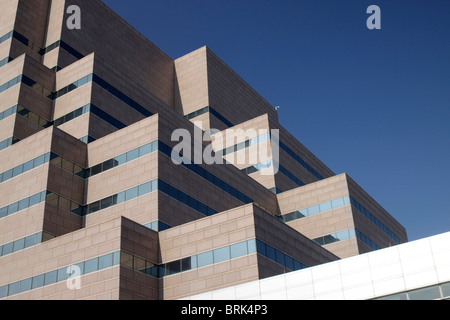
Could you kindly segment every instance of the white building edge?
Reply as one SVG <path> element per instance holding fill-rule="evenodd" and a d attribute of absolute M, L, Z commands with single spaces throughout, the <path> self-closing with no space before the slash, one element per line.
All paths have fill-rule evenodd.
<path fill-rule="evenodd" d="M 378 299 L 401 300 L 431 300 L 450 299 L 450 232 L 388 248 L 306 269 L 210 292 L 189 297 L 183 300 L 363 300 Z"/>

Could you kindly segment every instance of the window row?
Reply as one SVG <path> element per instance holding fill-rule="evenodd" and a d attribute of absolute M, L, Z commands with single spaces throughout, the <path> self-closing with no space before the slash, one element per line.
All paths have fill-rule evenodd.
<path fill-rule="evenodd" d="M 317 239 L 313 239 L 313 241 L 322 246 L 342 241 L 354 238 L 356 237 L 356 234 L 355 229 L 350 229 L 346 230 L 316 238 Z"/>
<path fill-rule="evenodd" d="M 305 168 L 318 179 L 323 181 L 324 177 L 322 176 L 314 169 L 299 156 L 286 145 L 280 141 L 278 141 L 279 143 L 280 148 L 286 152 L 290 156 L 299 163 Z"/>
<path fill-rule="evenodd" d="M 12 79 L 0 86 L 0 93 L 1 93 L 18 84 L 21 83 L 22 79 L 22 75 L 20 75 Z"/>
<path fill-rule="evenodd" d="M 82 142 L 86 144 L 96 141 L 97 139 L 94 138 L 89 135 L 88 135 L 86 136 L 85 136 L 79 139 Z"/>
<path fill-rule="evenodd" d="M 209 112 L 213 115 L 218 119 L 229 127 L 233 127 L 235 125 L 229 121 L 223 116 L 218 112 L 211 107 L 209 107 Z"/>
<path fill-rule="evenodd" d="M 261 171 L 265 169 L 271 168 L 273 164 L 272 160 L 269 160 L 243 169 L 241 171 L 248 175 Z"/>
<path fill-rule="evenodd" d="M 59 126 L 74 119 L 83 115 L 89 112 L 97 116 L 109 124 L 119 129 L 126 127 L 126 125 L 116 119 L 105 112 L 99 108 L 92 104 L 88 104 L 75 110 L 55 120 L 54 123 L 55 126 Z"/>
<path fill-rule="evenodd" d="M 292 221 L 300 219 L 318 214 L 324 212 L 334 209 L 340 208 L 350 204 L 350 196 L 344 197 L 329 201 L 303 209 L 287 214 L 280 216 L 280 220 L 286 223 Z"/>
<path fill-rule="evenodd" d="M 114 266 L 119 265 L 120 261 L 120 252 L 115 252 L 79 263 L 72 266 L 65 267 L 20 281 L 0 287 L 0 299 L 53 284 L 64 281 L 68 281 L 69 277 L 80 276 L 102 270 Z"/>
<path fill-rule="evenodd" d="M 17 106 L 17 113 L 23 117 L 29 120 L 39 126 L 43 128 L 47 128 L 51 126 L 52 124 L 51 122 L 44 118 L 40 116 L 21 106 Z"/>
<path fill-rule="evenodd" d="M 125 94 L 111 85 L 107 82 L 98 76 L 94 74 L 93 75 L 93 82 L 98 85 L 111 94 L 120 100 L 128 105 L 132 108 L 146 117 L 150 117 L 154 114 L 148 110 L 135 101 Z"/>
<path fill-rule="evenodd" d="M 109 124 L 113 126 L 118 129 L 122 129 L 126 127 L 126 125 L 112 116 L 105 112 L 99 108 L 92 104 L 91 105 L 90 109 L 91 113 L 95 115 Z"/>
<path fill-rule="evenodd" d="M 404 292 L 378 298 L 373 300 L 419 300 L 423 301 L 432 300 L 444 300 L 442 299 L 448 300 L 450 297 L 450 282 L 423 288 L 418 289 Z"/>
<path fill-rule="evenodd" d="M 246 204 L 252 203 L 254 201 L 244 194 L 228 184 L 211 173 L 203 168 L 199 165 L 193 163 L 189 164 L 183 162 L 182 165 L 214 185 L 236 198 Z M 172 148 L 163 143 L 164 142 L 159 141 L 158 150 L 165 155 L 170 158 L 172 157 Z"/>
<path fill-rule="evenodd" d="M 59 126 L 80 116 L 90 111 L 90 104 L 88 104 L 75 110 L 59 118 L 54 121 L 54 125 L 58 127 Z"/>
<path fill-rule="evenodd" d="M 204 114 L 209 112 L 209 108 L 208 106 L 191 113 L 184 116 L 187 120 L 190 120 Z"/>
<path fill-rule="evenodd" d="M 368 246 L 373 250 L 379 250 L 382 248 L 375 243 L 375 242 L 358 230 L 357 229 L 355 230 L 356 236 L 356 237 Z"/>
<path fill-rule="evenodd" d="M 161 232 L 172 228 L 172 227 L 168 225 L 161 221 L 157 221 L 159 220 L 143 225 L 146 227 L 157 232 Z"/>
<path fill-rule="evenodd" d="M 0 112 L 0 121 L 16 113 L 17 111 L 18 106 L 16 105 L 2 112 Z"/>
<path fill-rule="evenodd" d="M 19 201 L 17 202 L 2 208 L 0 208 L 0 219 L 10 215 L 38 204 L 45 201 L 46 197 L 46 191 L 44 191 L 37 194 Z"/>
<path fill-rule="evenodd" d="M 256 241 L 257 253 L 262 255 L 271 260 L 277 263 L 290 270 L 295 271 L 303 269 L 308 268 L 308 266 L 284 253 L 261 241 L 257 239 Z"/>
<path fill-rule="evenodd" d="M 279 171 L 282 173 L 292 181 L 296 183 L 300 187 L 305 185 L 305 183 L 298 178 L 293 174 L 285 168 L 283 166 L 279 165 Z"/>
<path fill-rule="evenodd" d="M 6 34 L 0 37 L 0 44 L 11 38 L 13 35 L 13 31 L 11 31 Z"/>
<path fill-rule="evenodd" d="M 29 171 L 42 165 L 49 162 L 50 158 L 50 153 L 46 153 L 46 154 L 40 156 L 36 158 L 18 166 L 3 173 L 0 173 L 0 183 L 4 182 L 17 176 L 28 171 Z"/>
<path fill-rule="evenodd" d="M 238 151 L 267 141 L 271 139 L 271 134 L 267 133 L 251 139 L 239 144 L 234 145 L 217 152 L 217 153 L 221 153 L 222 156 L 233 153 Z M 325 179 L 315 170 L 299 156 L 286 145 L 278 140 L 273 141 L 279 144 L 280 148 L 286 152 L 290 156 L 304 167 L 319 180 Z"/>
<path fill-rule="evenodd" d="M 398 236 L 394 233 L 387 227 L 378 219 L 353 198 L 351 198 L 351 204 L 367 218 L 386 234 L 399 244 L 400 242 Z"/>
<path fill-rule="evenodd" d="M 22 75 L 22 83 L 26 85 L 38 93 L 50 99 L 52 99 L 53 95 L 53 92 L 42 85 L 38 83 L 30 78 L 24 75 Z"/>
<path fill-rule="evenodd" d="M 218 213 L 217 211 L 207 206 L 201 202 L 194 198 L 175 188 L 168 184 L 163 181 L 159 180 L 158 183 L 159 191 L 160 191 L 191 208 L 201 213 L 206 216 L 210 216 Z"/>
<path fill-rule="evenodd" d="M 26 237 L 12 242 L 4 245 L 0 246 L 0 257 L 28 248 L 37 244 L 41 243 L 47 239 L 55 238 L 54 237 L 54 236 L 47 233 L 45 233 L 45 237 L 43 232 L 39 232 L 39 233 L 32 235 Z"/>
<path fill-rule="evenodd" d="M 152 181 L 141 185 L 119 193 L 88 205 L 86 210 L 86 214 L 90 214 L 110 207 L 136 198 L 150 193 L 158 190 L 158 186 L 159 182 L 157 179 Z"/>
<path fill-rule="evenodd" d="M 1 60 L 0 61 L 0 67 L 4 66 L 5 65 L 9 62 L 13 60 L 12 59 L 11 57 L 6 57 L 8 58 L 5 58 Z"/>
<path fill-rule="evenodd" d="M 84 169 L 80 166 L 58 155 L 51 151 L 50 156 L 50 164 L 61 168 L 81 178 L 85 177 L 84 176 Z"/>
<path fill-rule="evenodd" d="M 21 34 L 16 31 L 11 31 L 10 33 L 14 39 L 18 40 L 20 42 L 31 49 L 32 50 L 40 55 L 43 55 L 51 51 L 59 46 L 60 41 L 56 41 L 56 42 L 50 45 L 45 48 L 42 48 L 38 45 L 34 43 L 30 40 Z M 8 34 L 4 36 L 8 36 L 10 34 Z M 0 42 L 1 44 L 1 40 L 0 38 Z"/>
<path fill-rule="evenodd" d="M 58 98 L 82 86 L 92 81 L 93 76 L 94 75 L 90 74 L 76 81 L 61 89 L 57 91 L 52 94 L 52 98 L 53 100 Z"/>
<path fill-rule="evenodd" d="M 269 160 L 243 169 L 241 171 L 248 175 L 267 169 L 273 166 L 273 160 Z M 283 173 L 284 175 L 294 182 L 299 186 L 304 186 L 305 184 L 293 174 L 285 168 L 280 165 L 278 165 L 279 172 Z"/>
<path fill-rule="evenodd" d="M 158 140 L 152 142 L 145 145 L 113 158 L 92 167 L 88 169 L 85 169 L 84 174 L 84 178 L 88 178 L 126 163 L 141 157 L 145 156 L 154 152 L 158 150 Z"/>
<path fill-rule="evenodd" d="M 11 137 L 5 140 L 0 142 L 0 150 L 6 149 L 7 148 L 13 144 L 14 140 L 14 139 L 15 138 Z"/>
<path fill-rule="evenodd" d="M 127 253 L 122 252 L 121 259 L 121 265 L 135 270 L 157 278 L 161 278 L 196 269 L 227 261 L 248 255 L 256 252 L 256 243 L 254 239 L 250 240 L 202 253 L 189 257 L 159 265 L 153 263 Z"/>
<path fill-rule="evenodd" d="M 87 83 L 92 82 L 98 85 L 123 102 L 127 104 L 134 109 L 143 115 L 147 117 L 151 116 L 154 114 L 145 108 L 129 97 L 125 94 L 120 91 L 98 76 L 94 74 L 90 74 L 86 76 L 59 90 L 52 95 L 52 99 L 56 99 L 84 85 Z M 100 112 L 98 108 L 98 114 Z M 116 119 L 116 124 L 118 124 Z"/>
<path fill-rule="evenodd" d="M 79 204 L 62 196 L 61 196 L 50 191 L 46 191 L 46 203 L 47 203 L 54 206 L 66 211 L 71 212 L 79 216 L 84 216 L 85 212 L 85 206 Z"/>
<path fill-rule="evenodd" d="M 231 146 L 219 151 L 216 152 L 219 154 L 221 154 L 221 156 L 225 156 L 236 152 L 259 144 L 267 141 L 270 140 L 270 133 L 267 133 L 250 139 L 238 144 Z"/>

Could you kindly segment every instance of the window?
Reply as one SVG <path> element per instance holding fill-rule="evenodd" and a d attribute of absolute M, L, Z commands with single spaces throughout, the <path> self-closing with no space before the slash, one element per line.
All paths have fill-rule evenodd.
<path fill-rule="evenodd" d="M 10 284 L 9 287 L 8 295 L 10 296 L 13 295 L 20 293 L 20 282 L 15 282 L 17 283 Z"/>
<path fill-rule="evenodd" d="M 56 271 L 49 272 L 45 274 L 45 278 L 44 285 L 48 285 L 56 283 L 57 279 L 57 271 L 55 270 Z"/>
<path fill-rule="evenodd" d="M 13 246 L 13 250 L 14 252 L 24 249 L 25 241 L 25 239 L 24 238 L 14 241 Z"/>
<path fill-rule="evenodd" d="M 0 288 L 0 299 L 4 298 L 8 296 L 8 287 L 10 286 L 6 285 L 1 287 Z"/>
<path fill-rule="evenodd" d="M 408 292 L 410 300 L 432 300 L 441 298 L 440 289 L 439 291 L 439 286 L 434 286 L 432 287 L 420 289 L 413 291 Z"/>
<path fill-rule="evenodd" d="M 127 201 L 135 198 L 138 197 L 138 187 L 137 187 L 130 189 L 125 192 L 125 201 Z"/>
<path fill-rule="evenodd" d="M 8 207 L 3 207 L 5 208 L 0 208 L 0 218 L 6 217 L 7 215 L 7 213 Z"/>
<path fill-rule="evenodd" d="M 276 262 L 279 263 L 279 264 L 284 266 L 285 264 L 285 255 L 281 252 L 277 250 L 275 250 Z"/>
<path fill-rule="evenodd" d="M 137 159 L 139 156 L 139 149 L 134 149 L 136 150 L 133 150 L 127 153 L 127 162 Z"/>
<path fill-rule="evenodd" d="M 72 271 L 70 267 L 68 268 L 65 267 L 60 269 L 57 272 L 57 281 L 63 281 L 67 280 L 72 273 L 71 272 Z M 70 275 L 69 274 L 68 270 L 69 271 L 70 271 Z"/>
<path fill-rule="evenodd" d="M 229 260 L 231 256 L 230 253 L 230 247 L 227 247 L 219 249 L 213 251 L 214 259 L 214 263 L 217 263 Z"/>
<path fill-rule="evenodd" d="M 32 283 L 32 279 L 30 278 L 28 279 L 22 280 L 20 283 L 20 292 L 23 292 L 31 290 Z"/>
<path fill-rule="evenodd" d="M 36 239 L 36 235 L 33 235 L 26 237 L 25 240 L 24 248 L 27 248 L 32 246 L 36 244 L 37 243 Z"/>
<path fill-rule="evenodd" d="M 120 258 L 120 264 L 124 266 L 129 268 L 133 268 L 133 256 L 127 253 L 123 252 L 122 251 Z"/>
<path fill-rule="evenodd" d="M 191 257 L 187 257 L 189 258 L 182 259 L 181 262 L 181 270 L 182 272 L 187 271 L 193 269 L 193 264 L 192 262 L 193 258 Z"/>
<path fill-rule="evenodd" d="M 197 255 L 198 267 L 201 268 L 201 267 L 213 264 L 213 252 L 211 251 Z"/>
<path fill-rule="evenodd" d="M 442 293 L 444 298 L 445 297 L 449 297 L 450 295 L 450 283 L 445 283 L 447 284 L 442 284 L 441 287 Z"/>
<path fill-rule="evenodd" d="M 86 274 L 97 271 L 98 269 L 98 258 L 96 258 L 86 261 L 84 266 L 85 268 L 84 273 Z"/>
<path fill-rule="evenodd" d="M 181 272 L 181 264 L 179 260 L 178 261 L 170 262 L 172 263 L 167 263 L 165 268 L 166 272 L 165 274 L 166 276 L 174 274 Z"/>
<path fill-rule="evenodd" d="M 151 182 L 144 184 L 139 186 L 138 188 L 138 192 L 139 196 L 141 196 L 152 192 L 152 187 Z"/>
<path fill-rule="evenodd" d="M 40 287 L 44 286 L 44 279 L 45 275 L 39 275 L 32 278 L 32 289 L 40 288 Z"/>
<path fill-rule="evenodd" d="M 248 243 L 245 242 L 241 243 L 235 244 L 230 247 L 231 251 L 231 258 L 235 258 L 243 256 L 247 254 L 247 244 Z"/>
<path fill-rule="evenodd" d="M 106 255 L 99 258 L 99 265 L 98 269 L 101 270 L 113 266 L 113 253 Z"/>

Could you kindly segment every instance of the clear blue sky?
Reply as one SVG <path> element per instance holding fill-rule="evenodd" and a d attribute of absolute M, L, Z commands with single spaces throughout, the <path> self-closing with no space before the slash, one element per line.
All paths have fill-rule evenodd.
<path fill-rule="evenodd" d="M 274 106 L 280 105 L 280 123 L 336 173 L 346 172 L 400 222 L 406 227 L 410 241 L 450 231 L 450 1 L 446 0 L 221 0 L 105 0 L 103 1 L 171 57 L 177 58 L 205 45 L 211 49 Z M 381 8 L 382 30 L 366 29 L 367 7 L 373 3 Z"/>

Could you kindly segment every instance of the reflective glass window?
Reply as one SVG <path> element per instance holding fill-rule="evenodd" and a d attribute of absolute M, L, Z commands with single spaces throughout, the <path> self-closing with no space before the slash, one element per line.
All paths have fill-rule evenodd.
<path fill-rule="evenodd" d="M 32 278 L 27 279 L 23 280 L 20 283 L 20 292 L 23 292 L 31 290 L 32 282 Z"/>
<path fill-rule="evenodd" d="M 44 286 L 44 280 L 45 276 L 43 275 L 39 275 L 32 278 L 32 289 L 40 288 L 40 287 Z"/>
<path fill-rule="evenodd" d="M 20 293 L 20 282 L 15 282 L 17 283 L 10 284 L 9 287 L 8 295 L 10 296 Z"/>
<path fill-rule="evenodd" d="M 137 159 L 139 156 L 139 149 L 134 149 L 136 150 L 133 150 L 127 153 L 127 162 Z"/>
<path fill-rule="evenodd" d="M 327 202 L 320 204 L 320 212 L 323 212 L 328 211 L 332 209 L 332 205 L 331 202 Z"/>
<path fill-rule="evenodd" d="M 97 271 L 98 269 L 98 258 L 95 258 L 87 261 L 85 261 L 84 268 L 84 273 L 86 274 Z"/>
<path fill-rule="evenodd" d="M 113 266 L 113 253 L 106 255 L 99 258 L 99 265 L 98 269 L 101 270 Z"/>
<path fill-rule="evenodd" d="M 450 297 L 450 283 L 445 283 L 447 284 L 442 284 L 441 287 L 442 293 L 444 298 L 445 297 Z"/>
<path fill-rule="evenodd" d="M 230 247 L 224 247 L 226 248 L 222 248 L 214 250 L 213 254 L 214 256 L 214 263 L 217 263 L 229 260 L 231 256 L 230 253 Z"/>
<path fill-rule="evenodd" d="M 130 189 L 125 192 L 125 201 L 127 201 L 135 198 L 138 197 L 138 187 L 137 187 Z"/>
<path fill-rule="evenodd" d="M 7 285 L 0 287 L 0 299 L 4 298 L 8 296 L 8 285 Z"/>
<path fill-rule="evenodd" d="M 247 255 L 247 244 L 246 242 L 242 242 L 242 243 L 235 244 L 230 246 L 231 254 L 231 258 L 235 258 Z"/>
<path fill-rule="evenodd" d="M 205 266 L 212 264 L 213 264 L 213 252 L 211 251 L 197 255 L 198 266 L 199 268 Z"/>
<path fill-rule="evenodd" d="M 408 293 L 410 300 L 432 300 L 441 298 L 440 289 L 439 291 L 439 286 L 435 286 L 433 287 L 425 288 L 412 291 L 408 292 Z"/>
<path fill-rule="evenodd" d="M 56 283 L 57 279 L 57 270 L 46 273 L 45 276 L 44 285 L 48 285 Z"/>

